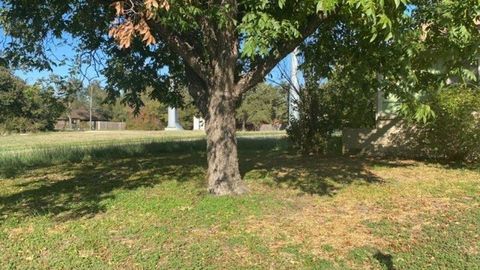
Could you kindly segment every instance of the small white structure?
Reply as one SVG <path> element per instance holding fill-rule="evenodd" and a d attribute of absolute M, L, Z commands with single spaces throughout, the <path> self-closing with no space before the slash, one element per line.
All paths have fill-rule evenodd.
<path fill-rule="evenodd" d="M 202 117 L 198 117 L 194 116 L 193 121 L 193 130 L 205 130 L 205 121 Z"/>
<path fill-rule="evenodd" d="M 169 107 L 168 110 L 168 125 L 166 129 L 164 130 L 171 131 L 178 131 L 183 130 L 183 128 L 179 122 L 178 117 L 178 113 L 176 109 L 177 108 Z"/>

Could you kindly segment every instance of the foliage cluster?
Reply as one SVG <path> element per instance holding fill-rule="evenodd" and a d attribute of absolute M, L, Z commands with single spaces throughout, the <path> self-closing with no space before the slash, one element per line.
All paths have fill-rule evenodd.
<path fill-rule="evenodd" d="M 287 103 L 286 92 L 280 87 L 275 87 L 271 85 L 263 83 L 258 85 L 256 88 L 244 95 L 242 102 L 236 113 L 237 115 L 237 123 L 241 123 L 242 127 L 242 130 L 246 130 L 248 126 L 252 125 L 253 129 L 258 130 L 261 124 L 269 124 L 281 126 L 287 122 Z"/>
<path fill-rule="evenodd" d="M 39 85 L 29 86 L 24 82 L 12 74 L 8 69 L 1 67 L 0 72 L 0 133 L 18 132 L 21 133 L 39 131 L 52 130 L 57 118 L 62 112 L 64 108 L 58 97 L 50 90 L 41 88 Z"/>
<path fill-rule="evenodd" d="M 476 88 L 457 86 L 453 86 L 441 90 L 437 93 L 425 97 L 425 103 L 429 105 L 436 115 L 428 121 L 416 123 L 417 135 L 417 139 L 423 153 L 426 157 L 430 158 L 463 161 L 480 161 L 480 91 Z"/>
<path fill-rule="evenodd" d="M 341 81 L 333 81 L 326 83 L 320 86 L 311 85 L 307 87 L 300 92 L 300 99 L 296 105 L 299 110 L 299 119 L 291 119 L 290 124 L 287 130 L 289 136 L 295 147 L 301 152 L 305 154 L 326 154 L 331 152 L 335 139 L 337 133 L 346 127 L 356 127 L 361 128 L 374 126 L 375 122 L 374 115 L 374 96 L 369 92 L 362 89 L 352 89 L 341 85 Z"/>
<path fill-rule="evenodd" d="M 382 91 L 385 95 L 394 94 L 408 109 L 410 118 L 414 119 L 422 130 L 423 138 L 415 138 L 424 148 L 425 155 L 433 157 L 464 159 L 472 155 L 465 152 L 467 148 L 473 151 L 474 148 L 470 139 L 475 138 L 470 105 L 474 103 L 472 97 L 467 93 L 463 102 L 458 90 L 447 85 L 453 82 L 460 88 L 465 89 L 478 80 L 476 70 L 478 63 L 480 33 L 479 6 L 478 1 L 466 1 L 410 1 L 411 5 L 405 11 L 387 8 L 387 13 L 393 29 L 392 33 L 375 34 L 373 38 L 369 38 L 370 27 L 362 22 L 361 16 L 340 8 L 334 16 L 321 25 L 303 47 L 305 62 L 302 66 L 307 85 L 306 92 L 311 92 L 313 88 L 322 88 L 323 81 L 337 93 L 343 93 L 345 98 L 336 100 L 339 107 L 348 108 L 349 114 L 335 114 L 336 106 L 331 110 L 317 110 L 322 116 L 308 116 L 309 122 L 299 125 L 318 132 L 297 132 L 299 136 L 292 137 L 300 149 L 323 149 L 328 133 L 335 129 L 373 127 L 376 91 Z M 301 102 L 300 109 L 312 113 L 310 104 L 304 102 L 316 102 L 320 107 L 330 108 L 328 99 L 310 98 Z M 438 104 L 453 102 L 466 111 L 448 110 Z M 325 120 L 326 116 L 336 115 L 338 120 L 335 125 Z M 318 141 L 320 147 L 312 147 L 313 141 Z M 331 95 L 322 91 L 320 95 Z M 342 101 L 348 101 L 347 107 Z M 449 139 L 455 135 L 454 141 Z M 300 147 L 302 141 L 306 144 Z M 307 135 L 312 139 L 305 139 Z M 445 121 L 445 125 L 439 124 Z"/>
<path fill-rule="evenodd" d="M 78 41 L 78 50 L 85 61 L 91 62 L 92 52 L 102 52 L 107 67 L 101 72 L 108 79 L 107 88 L 111 96 L 118 96 L 122 91 L 129 104 L 137 108 L 142 105 L 140 93 L 151 87 L 155 90 L 154 96 L 163 101 L 177 105 L 180 95 L 179 91 L 172 91 L 173 85 L 190 84 L 199 79 L 208 87 L 214 70 L 213 65 L 218 59 L 225 59 L 225 54 L 217 54 L 222 50 L 238 60 L 230 62 L 235 66 L 236 83 L 245 91 L 256 85 L 283 58 L 319 26 L 337 20 L 337 12 L 354 12 L 364 24 L 369 36 L 392 32 L 392 22 L 388 18 L 394 8 L 401 12 L 405 9 L 407 0 L 396 0 L 392 2 L 371 0 L 257 1 L 243 0 L 224 3 L 200 3 L 188 1 L 126 1 L 88 2 L 80 1 L 66 2 L 61 0 L 30 2 L 26 1 L 4 0 L 3 10 L 0 22 L 5 33 L 10 37 L 2 53 L 11 66 L 26 66 L 47 69 L 56 63 L 44 52 L 51 49 L 49 43 L 44 42 L 47 37 L 62 39 L 67 33 Z M 204 88 L 201 95 L 194 95 L 197 107 L 201 105 L 198 99 L 203 98 Z M 168 69 L 169 75 L 157 71 Z M 224 46 L 229 42 L 236 46 Z M 118 46 L 129 49 L 122 50 Z"/>

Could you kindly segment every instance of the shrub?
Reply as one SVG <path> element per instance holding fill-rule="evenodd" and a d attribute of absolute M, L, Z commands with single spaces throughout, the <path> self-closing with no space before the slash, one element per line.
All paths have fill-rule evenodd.
<path fill-rule="evenodd" d="M 341 126 L 341 120 L 334 107 L 335 105 L 330 96 L 325 95 L 320 89 L 308 88 L 301 92 L 300 99 L 297 105 L 299 108 L 299 120 L 292 119 L 290 125 L 287 129 L 287 133 L 294 146 L 303 154 L 327 154 L 329 147 L 329 143 L 332 139 L 334 132 Z"/>
<path fill-rule="evenodd" d="M 300 107 L 299 114 L 299 119 L 291 119 L 291 123 L 287 130 L 289 137 L 297 149 L 304 154 L 319 153 L 325 153 L 326 151 L 327 142 L 329 135 L 329 128 L 323 123 L 326 120 L 322 118 L 322 109 L 320 106 L 320 98 L 316 91 L 307 91 L 301 94 L 300 102 L 296 105 Z"/>
<path fill-rule="evenodd" d="M 367 91 L 363 91 L 359 88 L 346 88 L 332 82 L 320 86 L 314 84 L 303 89 L 300 94 L 299 109 L 299 119 L 291 121 L 289 128 L 287 128 L 287 132 L 295 148 L 304 154 L 316 154 L 341 153 L 341 144 L 337 135 L 344 127 L 352 127 L 361 128 L 374 126 L 374 96 Z"/>
<path fill-rule="evenodd" d="M 427 97 L 428 103 L 436 115 L 425 123 L 418 123 L 418 137 L 419 143 L 425 156 L 429 158 L 463 161 L 476 161 L 480 160 L 480 93 L 478 89 L 474 89 L 462 86 L 450 87 Z"/>

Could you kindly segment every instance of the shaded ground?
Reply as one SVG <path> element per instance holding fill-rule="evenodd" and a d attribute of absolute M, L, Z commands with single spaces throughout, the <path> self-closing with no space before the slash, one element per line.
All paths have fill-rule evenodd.
<path fill-rule="evenodd" d="M 60 268 L 64 269 L 211 268 L 219 269 L 258 268 L 291 269 L 295 268 L 346 269 L 474 268 L 480 264 L 480 171 L 407 161 L 378 161 L 341 158 L 300 157 L 273 144 L 249 141 L 240 146 L 241 171 L 251 190 L 248 196 L 215 198 L 205 194 L 204 173 L 206 167 L 204 153 L 195 147 L 155 154 L 109 159 L 87 159 L 25 171 L 13 178 L 0 180 L 0 261 L 3 268 Z"/>

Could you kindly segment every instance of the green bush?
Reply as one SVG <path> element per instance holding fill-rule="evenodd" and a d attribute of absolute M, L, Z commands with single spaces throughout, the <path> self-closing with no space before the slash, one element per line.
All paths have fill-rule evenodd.
<path fill-rule="evenodd" d="M 480 90 L 461 86 L 450 87 L 428 97 L 428 103 L 436 115 L 427 122 L 418 124 L 418 135 L 419 143 L 425 156 L 429 158 L 463 161 L 480 161 Z"/>
<path fill-rule="evenodd" d="M 316 83 L 308 86 L 300 92 L 299 111 L 299 119 L 291 121 L 287 132 L 295 148 L 304 154 L 336 154 L 341 153 L 341 140 L 339 140 L 340 131 L 347 127 L 354 128 L 366 128 L 375 126 L 374 117 L 374 95 L 367 91 L 363 91 L 359 88 L 347 88 L 332 82 L 320 86 Z"/>
<path fill-rule="evenodd" d="M 322 154 L 326 152 L 327 142 L 329 135 L 329 129 L 326 125 L 322 124 L 325 119 L 322 119 L 322 109 L 320 105 L 320 98 L 316 91 L 305 91 L 301 96 L 297 106 L 299 106 L 299 119 L 291 119 L 290 125 L 287 129 L 287 134 L 293 143 L 294 147 L 298 149 L 302 154 L 322 153 Z"/>
<path fill-rule="evenodd" d="M 9 131 L 15 131 L 21 133 L 31 132 L 31 131 L 35 130 L 34 126 L 34 123 L 28 119 L 24 117 L 13 117 L 9 119 L 9 120 L 5 125 L 6 130 Z"/>
<path fill-rule="evenodd" d="M 332 141 L 333 135 L 337 128 L 339 128 L 341 120 L 337 114 L 335 114 L 334 102 L 330 102 L 329 98 L 319 89 L 311 88 L 307 88 L 301 92 L 300 99 L 297 105 L 299 106 L 299 120 L 292 119 L 290 125 L 287 129 L 287 133 L 295 148 L 296 148 L 303 154 L 326 154 L 329 149 L 329 142 Z"/>

